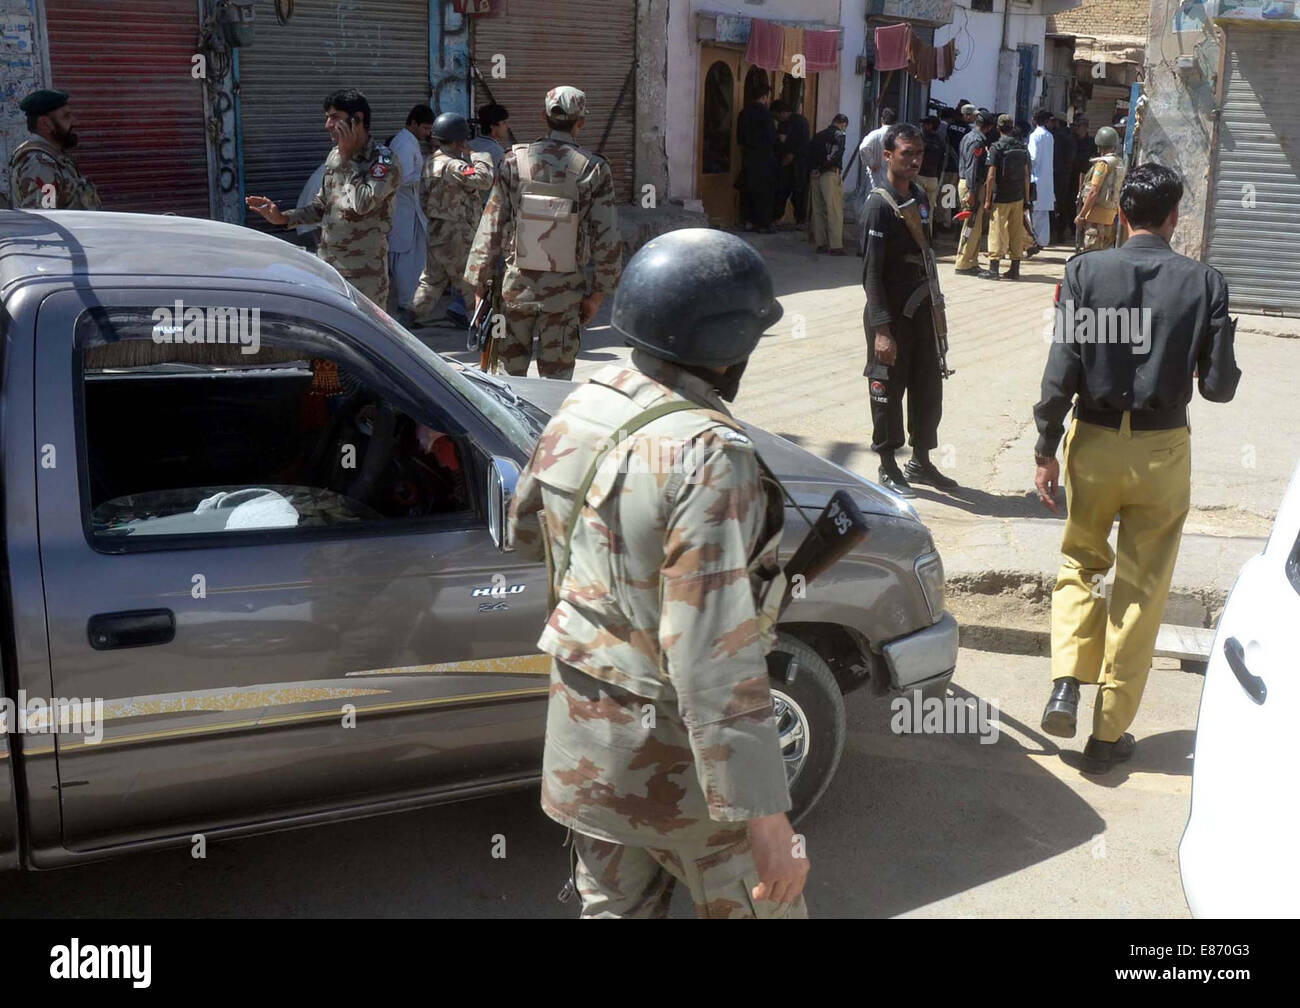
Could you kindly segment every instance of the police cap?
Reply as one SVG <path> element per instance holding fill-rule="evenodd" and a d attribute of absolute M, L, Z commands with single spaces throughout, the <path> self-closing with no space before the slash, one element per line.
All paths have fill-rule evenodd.
<path fill-rule="evenodd" d="M 51 89 L 42 89 L 34 92 L 26 97 L 20 104 L 20 108 L 25 114 L 37 116 L 45 115 L 57 110 L 67 104 L 69 100 L 68 93 Z"/>

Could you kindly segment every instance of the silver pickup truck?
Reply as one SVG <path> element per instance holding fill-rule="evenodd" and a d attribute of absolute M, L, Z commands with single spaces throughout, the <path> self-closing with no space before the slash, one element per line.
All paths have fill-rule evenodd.
<path fill-rule="evenodd" d="M 177 217 L 67 212 L 0 212 L 3 601 L 0 605 L 0 867 L 53 868 L 140 850 L 410 809 L 537 783 L 549 665 L 534 646 L 546 616 L 545 570 L 502 548 L 505 516 L 514 482 L 545 422 L 571 386 L 551 381 L 489 378 L 436 355 L 311 255 L 249 229 Z M 957 627 L 944 608 L 943 568 L 929 533 L 905 501 L 762 430 L 749 431 L 804 513 L 814 518 L 835 489 L 848 488 L 872 526 L 868 538 L 789 606 L 769 665 L 796 814 L 807 811 L 830 782 L 845 740 L 844 694 L 869 681 L 876 691 L 944 688 L 956 663 Z M 808 526 L 791 505 L 784 549 L 792 552 Z"/>

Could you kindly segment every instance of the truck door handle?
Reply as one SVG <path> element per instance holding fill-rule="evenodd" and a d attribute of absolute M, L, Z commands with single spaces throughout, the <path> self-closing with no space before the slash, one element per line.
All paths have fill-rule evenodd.
<path fill-rule="evenodd" d="M 98 651 L 170 643 L 175 637 L 175 614 L 169 609 L 149 609 L 92 615 L 88 623 L 88 634 L 90 646 Z"/>
<path fill-rule="evenodd" d="M 1224 653 L 1229 665 L 1241 686 L 1250 698 L 1257 704 L 1262 705 L 1267 697 L 1267 688 L 1263 679 L 1252 674 L 1247 667 L 1243 647 L 1235 637 L 1229 637 L 1224 644 Z"/>

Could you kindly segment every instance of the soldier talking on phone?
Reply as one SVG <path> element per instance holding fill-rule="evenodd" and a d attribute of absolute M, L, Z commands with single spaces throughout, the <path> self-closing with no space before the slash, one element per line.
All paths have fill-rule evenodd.
<path fill-rule="evenodd" d="M 389 285 L 388 240 L 392 226 L 402 173 L 389 147 L 375 142 L 370 134 L 371 110 L 365 96 L 352 88 L 333 92 L 325 101 L 326 127 L 335 144 L 327 159 L 320 190 L 308 206 L 284 213 L 266 196 L 247 196 L 246 206 L 272 224 L 285 227 L 321 225 L 319 255 L 380 308 L 386 309 Z"/>

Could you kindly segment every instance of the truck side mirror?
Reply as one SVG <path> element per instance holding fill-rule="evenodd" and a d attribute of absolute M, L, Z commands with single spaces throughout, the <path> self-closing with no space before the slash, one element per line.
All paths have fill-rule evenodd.
<path fill-rule="evenodd" d="M 514 461 L 504 457 L 492 456 L 488 474 L 488 525 L 494 544 L 503 552 L 511 551 L 512 547 L 507 543 L 507 526 L 510 508 L 521 471 Z"/>

